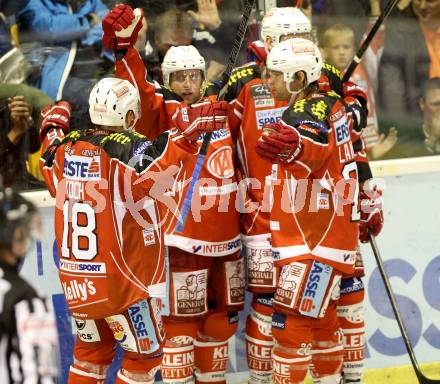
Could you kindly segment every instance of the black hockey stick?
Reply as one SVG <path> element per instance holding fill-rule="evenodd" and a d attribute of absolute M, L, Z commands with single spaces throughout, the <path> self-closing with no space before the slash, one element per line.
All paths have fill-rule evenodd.
<path fill-rule="evenodd" d="M 346 71 L 341 82 L 345 82 L 349 80 L 357 66 L 360 62 L 362 57 L 369 46 L 374 37 L 375 37 L 376 33 L 390 13 L 399 0 L 390 0 L 387 4 L 385 8 L 377 19 L 374 25 L 369 32 L 367 36 L 364 40 Z"/>
<path fill-rule="evenodd" d="M 221 88 L 218 95 L 218 100 L 223 100 L 227 90 L 228 82 L 234 68 L 239 52 L 241 48 L 250 15 L 254 6 L 255 0 L 246 0 L 244 10 L 233 44 L 231 52 L 228 59 L 227 66 L 222 76 L 221 83 Z M 182 232 L 185 226 L 186 221 L 191 208 L 192 197 L 194 192 L 194 188 L 200 174 L 212 136 L 212 132 L 205 133 L 205 135 L 190 182 L 188 189 L 183 202 L 179 218 L 175 230 L 178 232 Z"/>
<path fill-rule="evenodd" d="M 404 343 L 408 352 L 411 362 L 418 380 L 420 384 L 440 384 L 440 379 L 430 379 L 423 375 L 419 366 L 405 326 L 402 319 L 394 293 L 391 286 L 390 281 L 387 274 L 385 270 L 384 264 L 379 251 L 374 235 L 369 232 L 369 239 L 375 258 L 389 298 L 394 313 L 403 338 Z"/>

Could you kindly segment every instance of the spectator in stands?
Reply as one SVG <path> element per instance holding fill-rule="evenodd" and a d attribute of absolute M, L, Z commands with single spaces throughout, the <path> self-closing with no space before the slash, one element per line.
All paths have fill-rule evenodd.
<path fill-rule="evenodd" d="M 195 45 L 203 57 L 207 58 L 207 79 L 211 81 L 219 78 L 225 68 L 239 22 L 242 11 L 241 1 L 231 0 L 223 0 L 219 1 L 213 0 L 198 0 L 192 2 L 191 8 L 187 12 L 191 16 L 195 23 L 195 31 L 193 37 L 193 45 Z M 242 60 L 237 61 L 244 61 L 245 57 L 243 48 Z"/>
<path fill-rule="evenodd" d="M 219 1 L 211 0 L 185 1 L 170 1 L 165 4 L 162 2 L 131 0 L 129 4 L 134 7 L 142 7 L 151 26 L 147 45 L 145 61 L 152 79 L 162 82 L 160 71 L 160 64 L 166 52 L 172 46 L 194 44 L 200 51 L 203 56 L 207 58 L 207 80 L 217 79 L 224 69 L 229 52 L 231 48 L 242 9 L 240 1 L 230 0 Z M 152 18 L 153 13 L 156 17 Z"/>
<path fill-rule="evenodd" d="M 157 16 L 154 23 L 154 49 L 150 45 L 150 50 L 144 53 L 148 53 L 144 59 L 147 67 L 149 76 L 160 83 L 163 82 L 161 70 L 161 64 L 166 53 L 170 47 L 182 45 L 191 45 L 194 28 L 191 17 L 184 12 L 176 8 L 173 8 Z M 140 49 L 141 56 L 143 51 Z"/>
<path fill-rule="evenodd" d="M 436 154 L 440 154 L 440 77 L 436 77 L 430 79 L 427 83 L 422 97 L 419 104 L 423 114 L 423 131 L 425 135 L 425 146 L 430 153 Z"/>
<path fill-rule="evenodd" d="M 0 99 L 0 174 L 3 180 L 4 185 L 9 187 L 13 186 L 21 189 L 44 188 L 44 184 L 37 181 L 38 180 L 27 171 L 28 154 L 40 151 L 40 142 L 38 136 L 38 132 L 35 121 L 32 117 L 32 111 L 24 96 L 15 96 L 5 99 Z"/>
<path fill-rule="evenodd" d="M 419 107 L 419 103 L 425 84 L 430 77 L 437 76 L 440 70 L 440 56 L 438 47 L 440 43 L 440 0 L 427 1 L 423 0 L 400 0 L 393 10 L 386 23 L 385 40 L 384 50 L 379 68 L 378 114 L 381 125 L 399 125 L 399 146 L 389 153 L 390 156 L 408 157 L 427 153 L 423 143 L 425 138 L 422 131 L 417 128 L 423 125 L 423 117 Z"/>
<path fill-rule="evenodd" d="M 1 12 L 0 13 L 0 57 L 2 56 L 12 48 L 9 29 L 8 20 L 5 14 Z"/>
<path fill-rule="evenodd" d="M 374 159 L 380 158 L 393 148 L 397 141 L 397 131 L 393 126 L 389 131 L 386 138 L 384 134 L 380 134 L 379 130 L 374 92 L 372 80 L 377 77 L 377 69 L 379 57 L 376 50 L 380 50 L 380 45 L 377 40 L 381 38 L 381 31 L 379 31 L 375 39 L 365 53 L 360 66 L 359 64 L 350 79 L 362 87 L 368 96 L 368 116 L 367 125 L 363 133 L 370 157 Z M 320 35 L 320 44 L 325 60 L 344 73 L 354 57 L 355 51 L 355 37 L 354 32 L 348 25 L 340 24 L 334 24 L 323 31 Z"/>
<path fill-rule="evenodd" d="M 28 0 L 27 4 L 18 13 L 18 18 L 21 30 L 21 39 L 41 41 L 51 49 L 45 49 L 46 55 L 39 80 L 37 86 L 55 100 L 64 99 L 69 101 L 73 106 L 73 118 L 72 125 L 76 126 L 78 122 L 87 118 L 88 110 L 87 90 L 100 78 L 114 69 L 110 54 L 106 54 L 102 51 L 101 44 L 102 33 L 101 20 L 108 10 L 101 0 L 65 0 L 61 1 L 53 0 Z"/>
<path fill-rule="evenodd" d="M 380 0 L 340 0 L 336 1 L 328 0 L 311 0 L 313 13 L 313 24 L 318 26 L 320 29 L 326 28 L 333 24 L 339 23 L 343 23 L 349 26 L 353 31 L 355 38 L 355 45 L 359 46 L 361 39 L 367 27 L 368 22 L 368 18 L 378 16 L 380 12 Z"/>

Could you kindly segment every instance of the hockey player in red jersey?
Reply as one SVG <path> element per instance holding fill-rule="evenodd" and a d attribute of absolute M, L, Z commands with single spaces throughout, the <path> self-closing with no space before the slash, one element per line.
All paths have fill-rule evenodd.
<path fill-rule="evenodd" d="M 289 100 L 289 105 L 279 122 L 265 125 L 256 147 L 257 153 L 272 163 L 273 203 L 270 215 L 271 238 L 275 264 L 281 268 L 279 280 L 274 298 L 274 313 L 272 319 L 272 331 L 276 342 L 272 355 L 274 367 L 273 378 L 274 383 L 301 383 L 305 378 L 309 364 L 313 364 L 313 376 L 316 383 L 340 383 L 343 358 L 343 340 L 336 309 L 342 275 L 353 273 L 359 231 L 358 194 L 358 171 L 353 143 L 358 138 L 365 119 L 363 108 L 355 98 L 342 98 L 334 92 L 320 93 L 318 81 L 321 72 L 322 62 L 319 50 L 311 41 L 303 39 L 290 39 L 279 44 L 272 49 L 267 60 L 269 86 L 277 99 Z"/>
<path fill-rule="evenodd" d="M 226 129 L 215 132 L 212 138 L 191 205 L 191 213 L 182 232 L 175 230 L 175 219 L 167 222 L 164 229 L 170 264 L 169 302 L 167 306 L 170 314 L 164 318 L 167 337 L 161 374 L 165 383 L 188 383 L 193 381 L 194 373 L 197 382 L 212 382 L 225 383 L 228 358 L 228 339 L 235 333 L 238 323 L 238 310 L 242 309 L 244 302 L 244 266 L 240 252 L 239 215 L 235 207 L 237 187 L 234 165 L 234 147 L 230 131 Z M 206 81 L 205 61 L 194 46 L 171 47 L 164 58 L 162 66 L 164 85 L 149 81 L 146 69 L 137 51 L 133 46 L 142 14 L 139 9 L 132 10 L 129 6 L 118 5 L 103 20 L 104 44 L 113 49 L 116 59 L 116 75 L 133 83 L 140 92 L 142 115 L 135 129 L 152 139 L 165 129 L 178 109 L 185 110 L 205 98 L 215 99 L 218 89 Z M 176 184 L 170 194 L 180 208 L 185 194 L 184 184 Z M 192 174 L 187 163 L 182 164 L 181 174 L 186 181 Z M 200 147 L 203 137 L 194 132 L 194 140 Z M 186 124 L 179 117 L 175 124 Z"/>
<path fill-rule="evenodd" d="M 250 55 L 255 60 L 235 70 L 229 81 L 229 88 L 226 98 L 234 108 L 234 117 L 230 120 L 231 130 L 239 130 L 237 148 L 245 176 L 249 178 L 245 219 L 242 228 L 242 239 L 245 245 L 248 264 L 248 288 L 254 295 L 251 312 L 246 325 L 247 355 L 250 372 L 250 384 L 267 383 L 271 381 L 272 361 L 269 354 L 273 344 L 271 329 L 272 300 L 274 289 L 276 270 L 269 266 L 273 264 L 270 244 L 269 211 L 271 191 L 271 165 L 263 161 L 255 154 L 254 147 L 264 124 L 279 121 L 288 102 L 279 100 L 272 94 L 262 78 L 267 54 L 278 42 L 294 37 L 310 38 L 311 26 L 306 16 L 298 8 L 288 7 L 271 9 L 263 19 L 261 27 L 262 42 L 253 42 L 249 48 Z M 358 97 L 366 107 L 366 96 L 356 85 L 350 82 L 343 84 L 341 73 L 333 66 L 323 63 L 319 83 L 320 91 L 325 92 L 332 90 L 341 95 Z M 372 178 L 362 139 L 358 137 L 354 143 L 360 182 Z M 362 297 L 357 293 L 356 298 Z"/>
<path fill-rule="evenodd" d="M 107 368 L 113 359 L 116 340 L 125 351 L 121 369 L 117 373 L 116 383 L 154 383 L 154 373 L 161 365 L 164 334 L 160 312 L 160 299 L 166 296 L 164 244 L 161 222 L 162 205 L 169 205 L 165 192 L 173 186 L 180 163 L 195 156 L 198 148 L 183 137 L 187 130 L 166 132 L 152 142 L 145 137 L 131 130 L 139 116 L 139 94 L 129 81 L 106 77 L 97 83 L 90 93 L 90 118 L 95 127 L 86 127 L 81 131 L 69 131 L 70 105 L 64 101 L 46 108 L 42 113 L 40 135 L 43 142 L 43 156 L 41 160 L 41 169 L 50 192 L 56 198 L 55 219 L 55 231 L 59 257 L 59 275 L 69 309 L 74 317 L 77 329 L 77 337 L 74 350 L 74 362 L 70 367 L 69 384 L 104 383 Z M 211 131 L 225 126 L 227 116 L 213 103 L 199 107 L 208 115 L 217 114 L 216 119 L 194 124 L 202 131 Z M 196 106 L 190 111 L 196 114 Z"/>

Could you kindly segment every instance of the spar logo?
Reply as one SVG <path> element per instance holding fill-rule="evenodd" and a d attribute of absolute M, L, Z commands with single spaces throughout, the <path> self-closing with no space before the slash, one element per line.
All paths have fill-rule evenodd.
<path fill-rule="evenodd" d="M 150 316 L 146 301 L 144 301 L 139 304 L 133 305 L 128 308 L 129 315 L 134 328 L 136 333 L 139 348 L 141 352 L 150 352 L 152 348 L 153 344 L 153 340 L 149 336 L 147 328 L 147 324 L 151 324 Z"/>
<path fill-rule="evenodd" d="M 66 155 L 64 162 L 63 176 L 69 179 L 76 180 L 95 180 L 101 178 L 100 161 L 100 156 L 88 157 L 72 155 Z"/>
<path fill-rule="evenodd" d="M 215 177 L 223 179 L 227 178 L 231 178 L 234 174 L 234 167 L 232 153 L 232 148 L 229 146 L 223 146 L 212 153 L 207 162 L 209 172 Z"/>
<path fill-rule="evenodd" d="M 310 273 L 306 282 L 302 299 L 300 305 L 300 313 L 307 316 L 318 318 L 320 315 L 321 308 L 324 301 L 325 295 L 333 269 L 331 266 L 315 261 L 314 261 L 310 271 Z"/>
<path fill-rule="evenodd" d="M 279 122 L 280 121 L 284 111 L 285 111 L 286 107 L 282 107 L 280 108 L 270 109 L 266 110 L 256 111 L 256 117 L 258 129 L 262 129 L 262 127 L 268 124 L 275 123 Z"/>
<path fill-rule="evenodd" d="M 114 336 L 115 340 L 119 342 L 119 343 L 123 343 L 127 339 L 127 335 L 122 324 L 111 317 L 108 317 L 106 320 Z"/>

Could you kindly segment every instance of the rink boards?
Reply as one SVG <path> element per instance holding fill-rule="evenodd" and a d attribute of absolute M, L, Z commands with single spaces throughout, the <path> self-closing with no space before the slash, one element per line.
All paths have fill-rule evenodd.
<path fill-rule="evenodd" d="M 420 363 L 427 363 L 426 373 L 440 379 L 440 192 L 440 156 L 413 159 L 373 162 L 373 175 L 383 178 L 385 184 L 384 199 L 385 226 L 377 240 L 417 357 Z M 364 280 L 366 284 L 366 311 L 367 343 L 365 364 L 368 368 L 365 383 L 417 383 L 409 366 L 410 362 L 396 323 L 370 247 L 366 245 L 362 247 L 367 276 Z M 43 216 L 45 240 L 37 242 L 22 267 L 22 274 L 45 294 L 52 296 L 56 312 L 61 348 L 61 361 L 64 378 L 70 363 L 73 341 L 72 331 L 74 327 L 68 314 L 57 275 L 58 257 L 54 240 L 53 219 L 53 201 L 46 192 L 32 192 L 25 195 L 37 203 Z M 246 380 L 246 362 L 244 340 L 245 311 L 241 316 L 239 331 L 230 344 L 230 372 L 227 382 L 236 383 Z"/>

